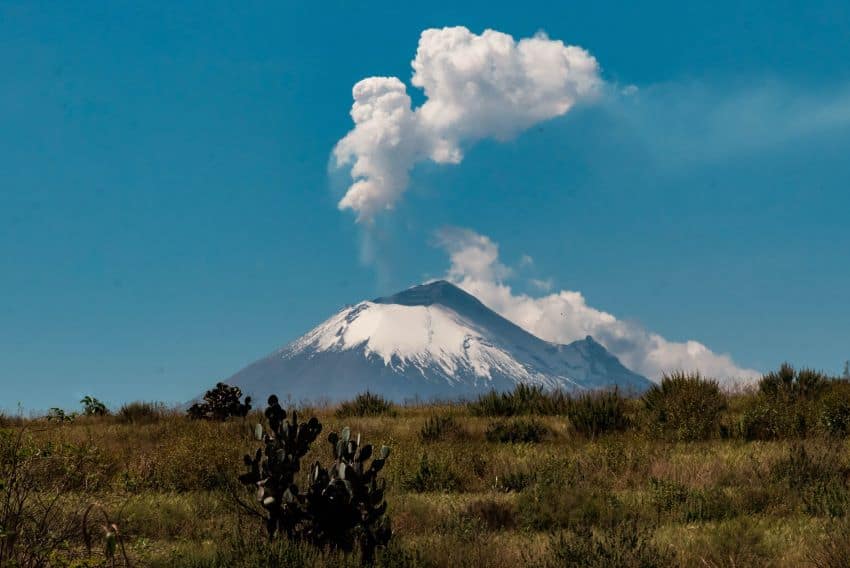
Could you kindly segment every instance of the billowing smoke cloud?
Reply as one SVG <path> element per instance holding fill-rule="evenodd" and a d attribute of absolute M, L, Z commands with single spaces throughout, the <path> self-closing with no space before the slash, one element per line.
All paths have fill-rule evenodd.
<path fill-rule="evenodd" d="M 351 113 L 355 126 L 334 148 L 336 166 L 350 165 L 353 182 L 339 204 L 340 209 L 353 209 L 361 220 L 369 220 L 378 212 L 392 207 L 406 189 L 411 168 L 418 162 L 428 160 L 442 164 L 457 164 L 463 159 L 463 146 L 485 138 L 506 140 L 537 123 L 567 113 L 578 101 L 595 97 L 602 84 L 596 59 L 583 49 L 552 40 L 542 33 L 516 42 L 510 35 L 490 29 L 478 35 L 463 27 L 424 30 L 421 35 L 413 66 L 412 84 L 424 90 L 426 101 L 414 110 L 404 82 L 394 77 L 371 77 L 358 82 L 353 89 L 354 102 Z"/>
<path fill-rule="evenodd" d="M 498 245 L 487 237 L 463 228 L 447 228 L 437 232 L 437 242 L 448 252 L 451 262 L 447 278 L 477 297 L 489 307 L 542 339 L 560 343 L 567 343 L 591 335 L 619 358 L 628 367 L 657 381 L 664 372 L 679 370 L 698 370 L 705 375 L 724 381 L 748 381 L 761 376 L 758 371 L 739 367 L 728 355 L 714 353 L 698 341 L 673 342 L 636 324 L 619 320 L 613 315 L 588 306 L 581 292 L 563 290 L 537 297 L 515 292 L 503 280 L 512 274 L 511 269 L 500 262 Z"/>

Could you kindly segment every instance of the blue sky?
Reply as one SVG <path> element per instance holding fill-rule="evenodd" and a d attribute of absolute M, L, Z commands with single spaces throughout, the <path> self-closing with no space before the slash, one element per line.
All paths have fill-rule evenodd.
<path fill-rule="evenodd" d="M 72 407 L 86 393 L 115 404 L 131 399 L 182 401 L 309 329 L 343 305 L 445 274 L 451 263 L 433 235 L 444 226 L 466 227 L 498 244 L 500 262 L 513 268 L 512 294 L 537 294 L 529 280 L 551 280 L 555 289 L 580 290 L 588 304 L 675 341 L 695 339 L 747 369 L 767 370 L 785 360 L 837 372 L 850 354 L 850 70 L 850 7 L 846 2 L 700 3 L 487 3 L 397 3 L 181 3 L 180 7 L 110 3 L 0 2 L 0 292 L 0 408 Z M 500 142 L 489 138 L 465 147 L 462 164 L 418 163 L 396 208 L 365 225 L 336 207 L 349 182 L 346 171 L 332 169 L 331 151 L 350 128 L 351 86 L 367 76 L 398 76 L 417 106 L 425 101 L 422 92 L 410 86 L 412 60 L 423 29 L 461 25 L 478 34 L 489 27 L 522 39 L 544 29 L 550 38 L 587 49 L 600 64 L 606 95 Z"/>

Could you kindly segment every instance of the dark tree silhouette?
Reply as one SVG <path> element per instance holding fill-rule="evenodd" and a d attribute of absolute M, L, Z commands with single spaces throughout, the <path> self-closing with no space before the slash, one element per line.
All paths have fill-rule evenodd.
<path fill-rule="evenodd" d="M 251 408 L 251 397 L 245 397 L 244 403 L 239 401 L 243 394 L 238 387 L 219 382 L 215 388 L 206 392 L 202 402 L 193 404 L 187 411 L 190 418 L 223 421 L 230 417 L 246 417 Z"/>

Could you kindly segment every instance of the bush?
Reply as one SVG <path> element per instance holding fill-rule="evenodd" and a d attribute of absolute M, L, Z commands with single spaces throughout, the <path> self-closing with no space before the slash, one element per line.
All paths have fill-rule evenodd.
<path fill-rule="evenodd" d="M 567 408 L 568 398 L 565 394 L 559 391 L 545 392 L 541 386 L 529 386 L 520 382 L 513 391 L 505 392 L 491 392 L 481 396 L 475 401 L 468 404 L 468 409 L 471 414 L 477 416 L 502 416 L 506 417 L 531 414 L 542 415 L 551 415 L 564 414 Z"/>
<path fill-rule="evenodd" d="M 74 448 L 56 446 L 36 440 L 24 426 L 13 430 L 0 429 L 0 567 L 31 567 L 52 566 L 54 559 L 64 558 L 73 553 L 73 541 L 79 538 L 87 526 L 85 505 L 73 492 L 79 489 L 78 480 L 91 475 L 90 464 L 86 459 L 73 459 Z M 103 516 L 109 518 L 104 509 Z"/>
<path fill-rule="evenodd" d="M 845 403 L 837 386 L 822 373 L 806 369 L 798 371 L 788 364 L 783 364 L 779 370 L 763 376 L 759 384 L 758 395 L 748 403 L 741 417 L 740 426 L 742 438 L 749 440 L 770 440 L 805 437 L 820 428 L 833 435 L 843 436 L 850 424 L 850 405 Z"/>
<path fill-rule="evenodd" d="M 714 530 L 705 532 L 703 537 L 697 541 L 694 551 L 698 559 L 696 565 L 714 568 L 737 568 L 747 566 L 772 566 L 770 559 L 770 551 L 764 542 L 762 530 L 758 529 L 748 518 L 741 518 L 733 521 L 719 524 Z"/>
<path fill-rule="evenodd" d="M 661 437 L 682 441 L 706 440 L 719 435 L 721 414 L 726 407 L 726 398 L 721 391 L 716 381 L 705 379 L 698 373 L 689 373 L 677 372 L 670 375 L 664 375 L 659 385 L 654 385 L 645 393 L 643 400 L 648 420 L 649 429 Z"/>
<path fill-rule="evenodd" d="M 581 434 L 594 438 L 604 433 L 626 430 L 629 426 L 630 422 L 625 413 L 625 402 L 616 388 L 610 391 L 604 391 L 589 393 L 568 400 L 566 413 L 573 428 Z"/>
<path fill-rule="evenodd" d="M 783 363 L 778 372 L 771 372 L 763 376 L 759 383 L 759 393 L 767 397 L 783 399 L 787 401 L 802 399 L 814 399 L 826 389 L 829 379 L 822 373 L 809 369 L 795 370 L 789 363 Z"/>
<path fill-rule="evenodd" d="M 720 488 L 690 489 L 680 483 L 674 481 L 655 478 L 650 478 L 650 488 L 653 502 L 658 512 L 671 514 L 677 521 L 689 523 L 719 520 L 735 516 L 735 504 Z"/>
<path fill-rule="evenodd" d="M 805 419 L 797 414 L 796 408 L 772 401 L 762 397 L 749 402 L 742 414 L 740 421 L 740 436 L 746 440 L 776 440 L 781 438 L 798 436 L 806 432 Z"/>
<path fill-rule="evenodd" d="M 846 519 L 832 521 L 828 526 L 821 540 L 809 552 L 808 557 L 809 563 L 817 568 L 845 568 L 850 565 L 850 520 Z"/>
<path fill-rule="evenodd" d="M 25 426 L 28 420 L 20 413 L 13 415 L 6 414 L 5 412 L 0 411 L 0 428 L 21 427 Z"/>
<path fill-rule="evenodd" d="M 109 414 L 109 411 L 105 404 L 96 398 L 87 395 L 79 402 L 83 406 L 83 410 L 82 414 L 85 416 L 105 416 Z"/>
<path fill-rule="evenodd" d="M 79 414 L 75 413 L 77 412 L 67 413 L 62 409 L 57 407 L 52 407 L 48 412 L 46 416 L 47 421 L 52 422 L 64 423 L 69 422 L 73 422 Z"/>
<path fill-rule="evenodd" d="M 341 403 L 335 414 L 337 418 L 361 417 L 386 415 L 391 416 L 395 416 L 396 412 L 393 405 L 382 396 L 366 391 L 367 392 L 357 395 L 354 400 Z"/>
<path fill-rule="evenodd" d="M 451 415 L 438 415 L 428 418 L 420 430 L 419 435 L 420 440 L 424 442 L 435 442 L 453 438 L 455 439 L 463 437 L 465 433 L 458 421 Z"/>
<path fill-rule="evenodd" d="M 496 479 L 496 488 L 501 491 L 508 492 L 520 492 L 527 488 L 534 480 L 534 475 L 524 471 L 509 471 Z"/>
<path fill-rule="evenodd" d="M 462 486 L 460 479 L 448 465 L 442 462 L 435 462 L 429 459 L 427 454 L 423 454 L 417 469 L 402 480 L 402 490 L 420 493 L 429 492 L 453 492 L 461 490 Z"/>
<path fill-rule="evenodd" d="M 138 424 L 153 423 L 158 421 L 164 417 L 166 411 L 164 403 L 136 401 L 124 404 L 118 411 L 115 416 L 118 422 L 130 424 Z"/>
<path fill-rule="evenodd" d="M 850 432 L 850 388 L 850 384 L 842 380 L 831 383 L 829 388 L 823 398 L 821 406 L 821 424 L 824 430 L 830 435 L 836 437 L 846 437 Z"/>
<path fill-rule="evenodd" d="M 508 443 L 537 443 L 541 441 L 548 435 L 549 431 L 542 423 L 532 419 L 513 419 L 511 420 L 502 420 L 490 423 L 485 433 L 486 439 L 491 442 Z"/>
<path fill-rule="evenodd" d="M 603 568 L 615 567 L 624 568 L 660 568 L 674 565 L 675 557 L 672 551 L 663 549 L 653 544 L 651 532 L 645 528 L 641 528 L 637 520 L 628 520 L 617 524 L 607 530 L 593 531 L 588 527 L 581 527 L 559 535 L 551 544 L 549 555 L 543 565 L 552 567 Z"/>
<path fill-rule="evenodd" d="M 787 482 L 789 490 L 800 491 L 813 484 L 828 481 L 842 477 L 845 472 L 845 468 L 841 462 L 838 449 L 828 449 L 819 455 L 814 455 L 807 450 L 804 444 L 795 444 L 789 448 L 787 456 L 773 464 L 770 471 L 774 480 Z"/>
<path fill-rule="evenodd" d="M 806 512 L 813 515 L 844 516 L 850 503 L 847 482 L 850 470 L 842 459 L 843 453 L 841 447 L 829 447 L 817 452 L 808 451 L 803 444 L 791 446 L 787 457 L 773 464 L 770 472 L 773 481 L 785 483 L 791 495 L 799 496 Z"/>
<path fill-rule="evenodd" d="M 523 526 L 529 529 L 539 531 L 587 526 L 610 527 L 623 519 L 624 508 L 622 504 L 604 483 L 584 478 L 584 472 L 575 464 L 552 461 L 543 465 L 538 469 L 536 481 L 528 488 L 519 494 L 517 502 L 519 517 Z"/>
<path fill-rule="evenodd" d="M 251 397 L 245 397 L 244 403 L 239 402 L 242 395 L 241 388 L 218 382 L 214 388 L 206 392 L 203 398 L 203 402 L 193 404 L 187 411 L 190 418 L 223 421 L 231 417 L 246 417 L 251 408 Z"/>
<path fill-rule="evenodd" d="M 514 506 L 510 503 L 490 499 L 486 500 L 477 500 L 470 503 L 460 516 L 480 520 L 489 531 L 512 529 L 516 524 L 516 511 Z"/>

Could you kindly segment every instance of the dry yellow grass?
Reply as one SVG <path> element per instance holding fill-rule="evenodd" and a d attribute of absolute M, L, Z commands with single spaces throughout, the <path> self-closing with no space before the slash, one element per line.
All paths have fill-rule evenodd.
<path fill-rule="evenodd" d="M 595 535 L 606 531 L 607 513 L 596 510 L 609 502 L 620 513 L 638 518 L 648 528 L 653 546 L 675 552 L 676 564 L 685 566 L 732 565 L 799 566 L 819 550 L 830 515 L 811 511 L 775 472 L 795 444 L 805 443 L 817 460 L 818 449 L 837 444 L 846 456 L 846 443 L 816 436 L 806 439 L 759 442 L 725 439 L 686 443 L 658 440 L 638 428 L 589 440 L 575 433 L 564 416 L 537 417 L 552 434 L 539 444 L 503 444 L 486 442 L 484 435 L 491 418 L 470 415 L 462 405 L 419 406 L 398 409 L 397 415 L 339 419 L 330 407 L 315 410 L 326 433 L 347 426 L 373 444 L 388 444 L 393 452 L 384 471 L 396 545 L 419 563 L 441 566 L 517 566 L 546 560 L 552 535 L 587 517 Z M 258 414 L 224 423 L 193 421 L 173 412 L 140 425 L 122 424 L 112 417 L 82 419 L 62 424 L 34 421 L 8 425 L 8 433 L 26 427 L 29 448 L 48 448 L 63 466 L 36 472 L 45 488 L 56 487 L 57 478 L 76 471 L 55 514 L 72 516 L 84 503 L 99 502 L 119 527 L 130 559 L 136 566 L 219 566 L 239 529 L 251 536 L 262 531 L 238 513 L 228 489 L 241 468 L 241 456 L 255 447 L 250 428 L 260 419 Z M 454 478 L 452 487 L 419 493 L 409 483 L 425 455 Z M 450 413 L 462 424 L 463 434 L 444 441 L 424 443 L 418 433 L 429 416 Z M 565 518 L 549 528 L 536 527 L 534 515 L 550 515 L 532 502 L 535 495 L 557 506 L 570 504 L 588 516 Z M 480 504 L 516 517 L 503 529 L 471 514 Z M 503 481 L 516 473 L 531 477 L 525 490 L 506 492 Z M 304 461 L 329 460 L 324 433 Z M 56 566 L 84 550 L 81 538 L 52 560 Z M 104 558 L 94 549 L 88 561 L 94 566 Z M 322 557 L 316 565 L 338 561 Z"/>

